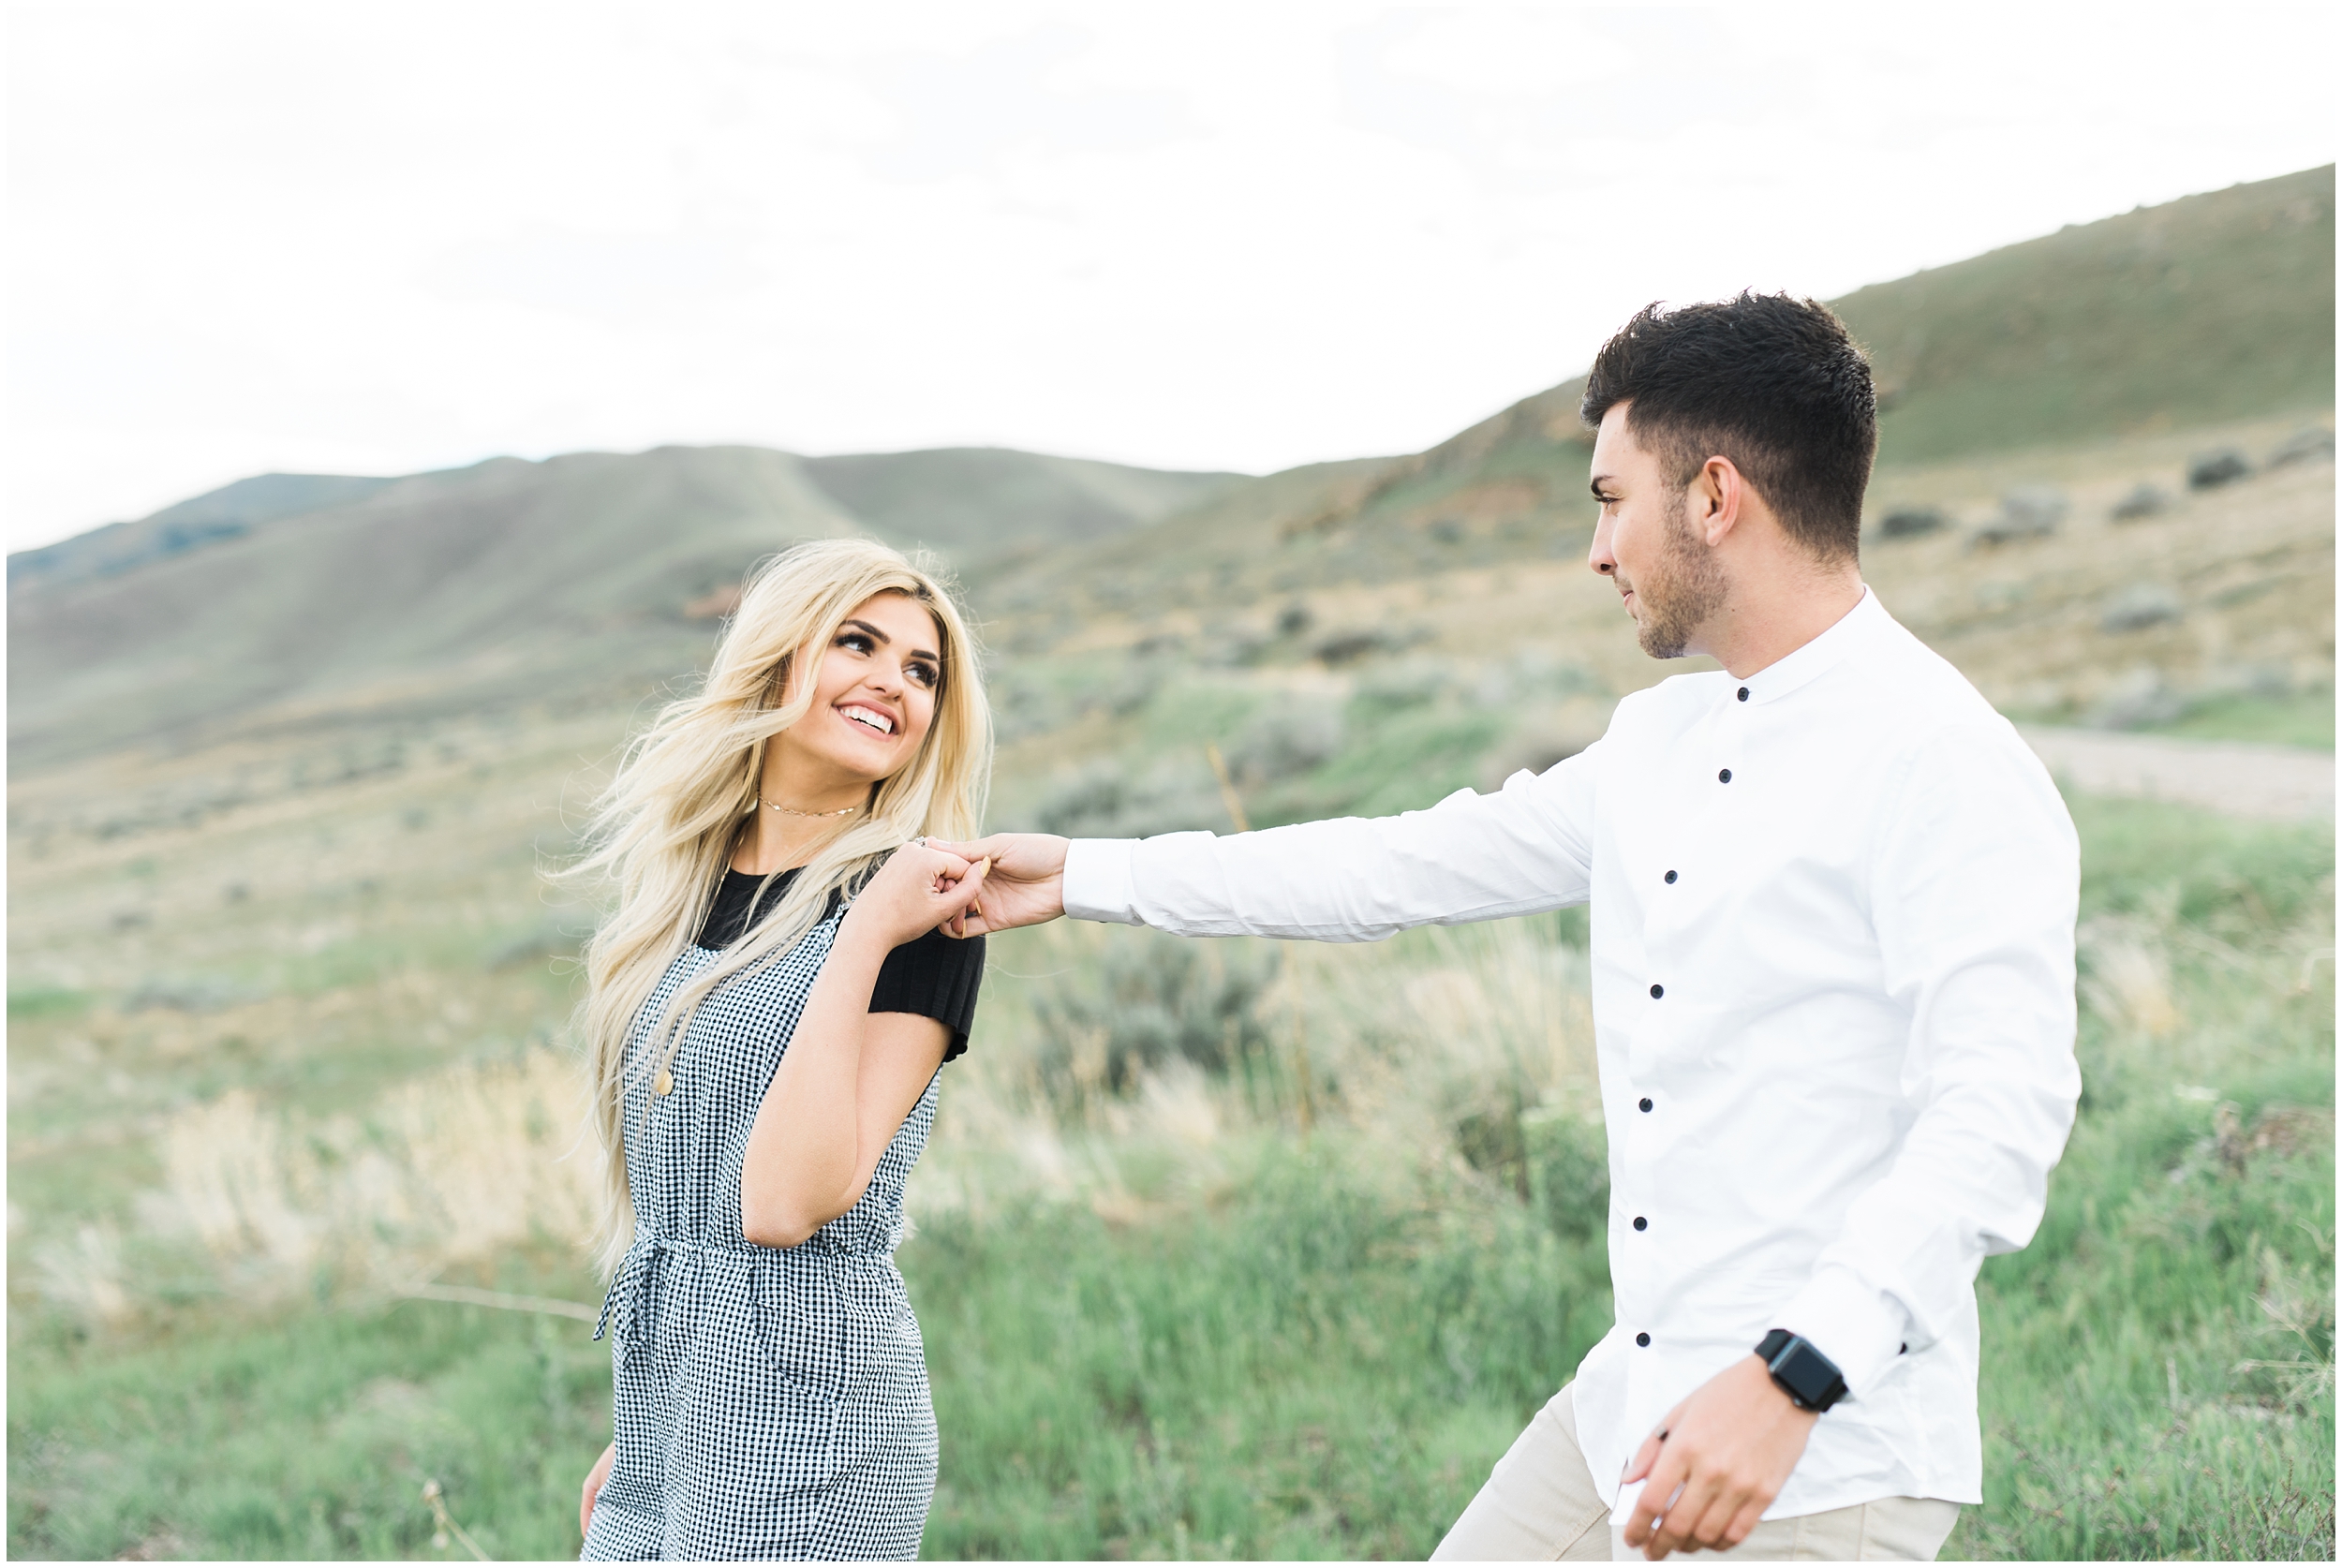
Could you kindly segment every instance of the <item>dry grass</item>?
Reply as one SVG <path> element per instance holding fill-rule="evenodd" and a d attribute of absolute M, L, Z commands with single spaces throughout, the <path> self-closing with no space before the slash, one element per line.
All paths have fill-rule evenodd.
<path fill-rule="evenodd" d="M 1114 1223 L 1131 1223 L 1172 1208 L 1210 1209 L 1248 1181 L 1263 1143 L 1336 1130 L 1392 1153 L 1395 1173 L 1412 1176 L 1427 1166 L 1463 1171 L 1483 1151 L 1465 1148 L 1475 1124 L 1504 1125 L 1528 1108 L 1584 1109 L 1595 1095 L 1593 1030 L 1582 951 L 1561 945 L 1535 922 L 1408 933 L 1386 944 L 1339 948 L 1233 941 L 1207 945 L 1278 967 L 1251 1010 L 1266 1043 L 1223 1074 L 1176 1057 L 1143 1073 L 1125 1095 L 1101 1095 L 1079 1070 L 1061 1079 L 1045 1071 L 1033 1005 L 1056 981 L 1096 968 L 1113 944 L 1169 942 L 1148 934 L 1063 924 L 996 939 L 985 1005 L 969 1056 L 955 1067 L 930 1153 L 914 1173 L 907 1201 L 914 1218 L 988 1213 L 1030 1198 L 1084 1205 Z"/>
<path fill-rule="evenodd" d="M 1921 505 L 1945 510 L 1954 525 L 1934 536 L 1864 543 L 1863 572 L 1891 612 L 1969 674 L 1997 705 L 2042 716 L 2080 717 L 2142 669 L 2179 692 L 2331 687 L 2334 657 L 2334 466 L 2314 461 L 2267 472 L 2223 489 L 2190 494 L 2184 475 L 2190 453 L 2229 445 L 2259 457 L 2305 422 L 2290 417 L 2182 433 L 2149 433 L 2095 443 L 1881 470 L 1870 496 L 1873 515 Z M 1549 524 L 1553 551 L 1503 562 L 1338 580 L 1305 576 L 1307 601 L 1318 629 L 1378 629 L 1416 640 L 1421 653 L 1485 673 L 1530 649 L 1590 671 L 1611 693 L 1633 691 L 1704 661 L 1653 664 L 1634 646 L 1613 590 L 1583 564 L 1592 512 L 1573 510 Z M 1051 605 L 995 624 L 996 643 L 1054 645 L 1061 657 L 1092 659 L 1164 637 L 1204 649 L 1271 638 L 1276 619 L 1297 590 L 1277 585 L 1294 569 L 1272 555 L 1254 562 L 1200 607 L 1136 607 L 1060 630 Z M 1974 548 L 1974 531 L 2012 490 L 2051 486 L 2069 502 L 2068 516 L 2048 538 Z M 2172 591 L 2178 617 L 2128 633 L 2105 629 L 2110 600 L 2145 583 Z M 2171 510 L 2154 518 L 2116 524 L 2109 515 L 2116 499 L 2144 481 L 2172 496 Z"/>
<path fill-rule="evenodd" d="M 313 1118 L 268 1107 L 242 1089 L 178 1113 L 162 1133 L 165 1195 L 146 1207 L 156 1228 L 185 1227 L 242 1285 L 285 1294 L 308 1288 L 321 1266 L 351 1286 L 391 1288 L 436 1274 L 452 1264 L 484 1261 L 541 1235 L 580 1247 L 589 1235 L 599 1201 L 599 1159 L 583 1137 L 584 1084 L 569 1059 L 541 1050 L 511 1064 L 457 1066 L 397 1088 L 368 1116 Z"/>

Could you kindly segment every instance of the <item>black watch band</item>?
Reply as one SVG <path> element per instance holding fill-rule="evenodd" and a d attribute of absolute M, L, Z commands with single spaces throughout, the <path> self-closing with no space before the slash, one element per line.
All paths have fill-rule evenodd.
<path fill-rule="evenodd" d="M 1765 1363 L 1773 1380 L 1800 1409 L 1824 1413 L 1847 1394 L 1846 1386 L 1838 1367 L 1808 1342 L 1787 1330 L 1775 1328 L 1768 1333 L 1756 1348 L 1756 1354 Z"/>

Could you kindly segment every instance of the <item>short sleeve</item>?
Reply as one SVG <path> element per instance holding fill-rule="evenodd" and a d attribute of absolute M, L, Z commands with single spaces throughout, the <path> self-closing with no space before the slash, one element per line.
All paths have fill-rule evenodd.
<path fill-rule="evenodd" d="M 910 1013 L 930 1017 L 943 1024 L 951 1037 L 943 1060 L 951 1061 L 966 1051 L 984 968 L 985 940 L 981 936 L 956 939 L 933 931 L 896 948 L 883 962 L 872 990 L 868 1012 Z"/>

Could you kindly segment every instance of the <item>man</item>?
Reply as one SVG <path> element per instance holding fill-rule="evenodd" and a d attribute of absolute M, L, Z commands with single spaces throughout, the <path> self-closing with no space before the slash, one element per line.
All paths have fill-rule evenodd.
<path fill-rule="evenodd" d="M 1956 671 L 1895 623 L 1860 579 L 1856 547 L 1876 430 L 1869 366 L 1838 320 L 1813 302 L 1752 295 L 1638 316 L 1600 351 L 1581 411 L 1597 432 L 1591 483 L 1601 508 L 1590 564 L 1615 583 L 1651 656 L 1709 655 L 1723 671 L 1677 676 L 1622 702 L 1603 740 L 1545 773 L 1388 820 L 1324 821 L 1220 839 L 1200 832 L 1123 842 L 1001 835 L 957 851 L 995 859 L 976 930 L 1072 914 L 1193 934 L 1373 940 L 1410 925 L 1500 918 L 1591 900 L 1593 1007 L 1613 1189 L 1608 1234 L 1617 1324 L 1518 1440 L 1440 1546 L 1441 1558 L 1604 1558 L 1710 1547 L 1762 1557 L 1932 1559 L 1980 1484 L 1975 1275 L 1983 1255 L 2022 1247 L 2035 1231 L 2080 1091 L 2071 1046 L 2078 841 L 2050 777 L 2012 730 Z"/>

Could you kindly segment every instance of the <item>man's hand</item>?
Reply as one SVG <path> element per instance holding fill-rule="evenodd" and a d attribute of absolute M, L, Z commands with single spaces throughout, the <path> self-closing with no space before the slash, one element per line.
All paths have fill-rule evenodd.
<path fill-rule="evenodd" d="M 990 860 L 990 869 L 975 905 L 964 914 L 941 925 L 947 935 L 957 937 L 986 934 L 1045 922 L 1063 915 L 1063 876 L 1069 844 L 1065 837 L 1034 834 L 1003 834 L 963 844 L 929 838 L 927 846 L 972 862 Z"/>
<path fill-rule="evenodd" d="M 1673 1410 L 1638 1450 L 1622 1480 L 1646 1483 L 1625 1524 L 1625 1540 L 1654 1562 L 1678 1550 L 1726 1549 L 1744 1540 L 1784 1487 L 1805 1447 L 1817 1413 L 1800 1410 L 1772 1380 L 1763 1361 L 1752 1354 L 1705 1383 Z"/>

